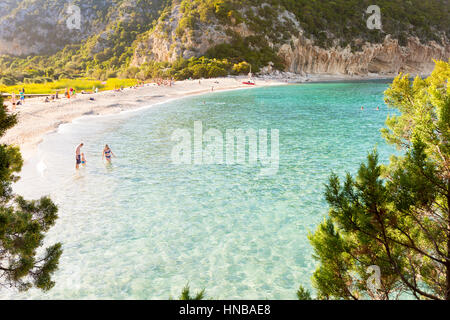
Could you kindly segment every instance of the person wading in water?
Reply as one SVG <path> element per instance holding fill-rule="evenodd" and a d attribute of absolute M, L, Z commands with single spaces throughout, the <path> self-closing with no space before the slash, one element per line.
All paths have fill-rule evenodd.
<path fill-rule="evenodd" d="M 105 145 L 105 149 L 104 147 L 102 155 L 102 161 L 105 157 L 108 163 L 110 164 L 112 159 L 112 156 L 116 157 L 116 156 L 109 147 L 108 145 Z"/>
<path fill-rule="evenodd" d="M 80 165 L 82 161 L 81 160 L 81 149 L 84 145 L 84 143 L 81 143 L 76 149 L 76 169 L 78 170 Z"/>

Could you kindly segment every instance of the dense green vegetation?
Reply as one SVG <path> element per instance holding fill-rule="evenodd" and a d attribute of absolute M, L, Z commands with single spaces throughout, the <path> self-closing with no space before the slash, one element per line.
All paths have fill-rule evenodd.
<path fill-rule="evenodd" d="M 255 36 L 248 37 L 244 39 L 237 34 L 234 41 L 229 44 L 220 44 L 208 50 L 206 56 L 210 58 L 227 59 L 236 64 L 243 63 L 249 63 L 252 67 L 254 72 L 258 72 L 261 68 L 266 66 L 270 63 L 273 63 L 275 69 L 279 70 L 283 69 L 283 62 L 277 55 L 273 49 L 268 46 L 264 38 Z M 248 48 L 254 48 L 251 50 Z"/>
<path fill-rule="evenodd" d="M 200 23 L 211 23 L 213 17 L 218 18 L 221 24 L 228 25 L 236 25 L 244 21 L 252 31 L 269 39 L 275 43 L 289 40 L 292 34 L 299 32 L 292 23 L 286 23 L 278 19 L 278 14 L 284 9 L 294 13 L 300 23 L 300 27 L 322 47 L 329 47 L 337 44 L 343 47 L 350 45 L 356 50 L 360 47 L 361 43 L 358 39 L 377 43 L 383 41 L 386 35 L 390 34 L 404 45 L 408 36 L 416 36 L 425 41 L 434 40 L 441 43 L 443 34 L 450 34 L 450 25 L 448 21 L 448 5 L 446 0 L 423 1 L 419 0 L 398 1 L 386 0 L 377 1 L 377 5 L 381 8 L 382 22 L 383 26 L 382 31 L 368 29 L 366 23 L 370 15 L 365 13 L 366 9 L 375 3 L 369 0 L 345 0 L 323 1 L 299 0 L 253 0 L 250 6 L 248 1 L 238 0 L 181 0 L 183 16 L 178 27 L 181 30 L 190 29 L 195 30 Z"/>
<path fill-rule="evenodd" d="M 448 20 L 448 3 L 444 0 L 423 1 L 419 0 L 398 1 L 382 0 L 374 2 L 369 0 L 345 0 L 323 1 L 295 0 L 281 0 L 275 1 L 296 14 L 302 26 L 308 35 L 312 35 L 322 46 L 330 46 L 336 38 L 342 47 L 348 44 L 355 45 L 354 41 L 358 38 L 372 42 L 381 42 L 386 34 L 391 34 L 394 38 L 399 39 L 401 44 L 405 44 L 407 36 L 418 36 L 422 41 L 434 40 L 440 43 L 442 33 L 450 34 L 450 26 Z M 375 30 L 369 30 L 365 24 L 369 15 L 364 13 L 369 6 L 375 4 L 381 8 L 382 24 L 382 32 Z"/>
<path fill-rule="evenodd" d="M 158 18 L 159 10 L 166 5 L 168 1 L 160 0 L 153 1 L 145 0 L 138 0 L 133 2 L 133 6 L 119 5 L 128 3 L 125 1 L 118 1 L 114 4 L 97 4 L 93 3 L 90 9 L 96 13 L 96 19 L 90 24 L 106 24 L 105 31 L 100 34 L 95 34 L 82 43 L 70 44 L 55 54 L 47 56 L 11 57 L 7 56 L 0 56 L 0 84 L 9 85 L 31 82 L 37 83 L 48 82 L 63 79 L 71 79 L 81 77 L 91 77 L 100 80 L 117 77 L 121 71 L 127 67 L 133 54 L 132 44 L 138 35 L 152 28 L 152 23 Z M 83 7 L 83 0 L 78 0 L 71 3 Z M 22 32 L 28 35 L 34 29 L 30 27 Z M 115 15 L 126 16 L 126 18 L 115 20 Z M 30 16 L 30 21 L 36 21 Z M 49 39 L 42 39 L 43 43 Z M 50 35 L 52 39 L 58 38 Z"/>
<path fill-rule="evenodd" d="M 389 117 L 383 134 L 387 141 L 404 151 L 404 156 L 392 157 L 389 166 L 379 165 L 376 150 L 368 155 L 367 163 L 362 164 L 355 178 L 348 173 L 342 184 L 336 174 L 332 175 L 326 188 L 326 199 L 330 207 L 328 218 L 309 237 L 319 264 L 313 276 L 313 285 L 317 290 L 319 299 L 395 299 L 409 297 L 420 299 L 450 299 L 450 142 L 450 66 L 450 62 L 438 62 L 432 75 L 424 80 L 416 78 L 412 83 L 407 76 L 398 76 L 386 92 L 386 104 L 400 111 L 401 115 Z M 310 294 L 301 287 L 297 295 L 302 299 L 307 299 Z M 375 268 L 379 268 L 379 282 L 377 281 Z"/>
<path fill-rule="evenodd" d="M 126 70 L 125 73 L 128 77 L 135 78 L 142 80 L 149 79 L 159 79 L 159 78 L 180 80 L 189 79 L 196 79 L 222 77 L 232 74 L 247 74 L 250 70 L 250 64 L 243 62 L 234 64 L 226 59 L 211 59 L 204 57 L 192 58 L 187 60 L 182 58 L 180 58 L 172 64 L 165 62 L 152 62 L 144 64 L 139 68 L 133 67 Z"/>
<path fill-rule="evenodd" d="M 49 198 L 44 197 L 37 201 L 27 201 L 20 196 L 13 194 L 11 185 L 19 179 L 17 175 L 21 170 L 23 162 L 19 148 L 1 143 L 0 148 L 0 287 L 16 288 L 21 291 L 26 290 L 34 286 L 43 290 L 49 290 L 55 285 L 50 276 L 56 271 L 62 251 L 60 242 L 47 248 L 44 254 L 37 256 L 37 250 L 41 249 L 46 232 L 54 225 L 57 218 L 57 207 Z M 16 116 L 7 113 L 0 95 L 0 137 L 4 135 L 6 131 L 15 125 L 17 121 Z"/>
<path fill-rule="evenodd" d="M 112 3 L 102 2 L 91 3 L 89 24 L 93 26 L 104 26 L 103 31 L 88 37 L 86 41 L 69 44 L 55 54 L 47 56 L 14 57 L 0 56 L 0 82 L 4 85 L 33 82 L 41 83 L 64 79 L 89 77 L 101 80 L 118 77 L 125 78 L 136 75 L 142 78 L 167 75 L 178 79 L 192 77 L 207 77 L 211 75 L 237 73 L 239 68 L 234 66 L 244 62 L 250 64 L 255 72 L 272 61 L 275 69 L 283 69 L 283 63 L 277 55 L 277 49 L 280 44 L 289 42 L 292 35 L 297 35 L 301 29 L 321 47 L 339 45 L 343 47 L 350 45 L 353 51 L 358 50 L 365 41 L 381 42 L 388 33 L 405 45 L 408 36 L 417 36 L 423 41 L 435 40 L 440 43 L 450 32 L 448 17 L 448 8 L 445 0 L 430 1 L 414 0 L 403 1 L 385 0 L 376 1 L 382 12 L 382 30 L 369 30 L 365 24 L 369 15 L 364 12 L 373 3 L 368 0 L 345 0 L 323 1 L 299 0 L 255 0 L 250 2 L 241 0 L 116 0 Z M 207 25 L 224 31 L 233 40 L 229 43 L 212 45 L 205 55 L 209 60 L 200 60 L 170 64 L 158 62 L 148 62 L 138 70 L 130 64 L 137 45 L 145 40 L 154 30 L 173 38 L 171 42 L 178 41 L 187 49 L 196 43 L 196 38 Z M 232 30 L 244 22 L 252 35 L 244 35 Z M 288 18 L 280 16 L 287 9 L 301 24 L 297 26 Z M 177 23 L 171 14 L 172 8 L 180 5 L 180 17 Z M 33 32 L 30 28 L 23 25 L 23 32 Z M 76 0 L 74 4 L 86 6 L 82 0 Z M 36 17 L 31 16 L 29 21 L 34 21 Z M 59 39 L 55 34 L 51 39 Z M 215 60 L 228 62 L 210 62 Z"/>

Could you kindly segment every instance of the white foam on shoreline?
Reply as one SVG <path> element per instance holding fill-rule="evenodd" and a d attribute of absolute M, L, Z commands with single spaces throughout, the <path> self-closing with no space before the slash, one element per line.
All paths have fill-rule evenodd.
<path fill-rule="evenodd" d="M 61 125 L 75 122 L 90 117 L 104 117 L 136 112 L 186 97 L 243 89 L 250 89 L 254 87 L 245 87 L 239 80 L 232 78 L 203 79 L 199 86 L 196 81 L 187 80 L 178 82 L 172 87 L 159 87 L 152 85 L 135 89 L 127 89 L 119 93 L 112 91 L 101 92 L 95 95 L 96 101 L 89 101 L 90 96 L 79 95 L 75 100 L 62 100 L 55 103 L 39 103 L 39 99 L 29 99 L 24 106 L 19 109 L 19 123 L 9 131 L 1 140 L 5 143 L 18 145 L 21 149 L 23 158 L 27 161 L 36 154 L 37 147 L 43 140 L 46 134 L 57 132 Z M 275 85 L 287 85 L 277 81 L 267 82 L 254 88 Z M 149 93 L 153 93 L 152 98 L 159 101 L 142 103 L 140 99 L 146 99 Z M 215 91 L 209 91 L 213 85 Z M 38 117 L 41 121 L 35 121 Z M 112 104 L 117 101 L 116 105 Z"/>

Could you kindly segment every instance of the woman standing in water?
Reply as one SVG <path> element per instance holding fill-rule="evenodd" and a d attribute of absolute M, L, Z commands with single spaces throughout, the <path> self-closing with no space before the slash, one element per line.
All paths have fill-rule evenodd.
<path fill-rule="evenodd" d="M 112 156 L 116 157 L 115 155 L 109 147 L 108 145 L 105 145 L 102 156 L 102 161 L 105 157 L 107 161 L 107 163 L 111 164 L 111 162 Z"/>

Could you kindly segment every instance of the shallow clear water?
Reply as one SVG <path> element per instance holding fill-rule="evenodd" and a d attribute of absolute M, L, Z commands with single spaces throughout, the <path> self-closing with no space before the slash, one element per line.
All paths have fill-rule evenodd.
<path fill-rule="evenodd" d="M 342 176 L 347 171 L 354 173 L 369 151 L 377 144 L 381 160 L 386 162 L 393 149 L 386 145 L 379 132 L 388 113 L 383 101 L 384 82 L 338 83 L 297 85 L 225 92 L 185 98 L 132 113 L 102 117 L 87 117 L 61 127 L 57 133 L 48 135 L 39 148 L 39 155 L 24 170 L 25 177 L 15 188 L 30 199 L 48 193 L 60 208 L 58 223 L 48 235 L 47 243 L 62 242 L 64 250 L 59 270 L 55 275 L 56 286 L 48 294 L 35 290 L 20 294 L 2 291 L 0 298 L 105 299 L 165 299 L 178 296 L 187 281 L 193 290 L 206 288 L 208 297 L 219 299 L 294 299 L 299 284 L 310 287 L 310 279 L 315 266 L 307 236 L 327 214 L 327 207 L 323 197 L 324 185 L 332 169 Z M 280 165 L 277 175 L 258 177 L 259 167 L 215 165 L 201 166 L 172 164 L 170 155 L 175 142 L 171 141 L 171 135 L 176 128 L 187 128 L 193 132 L 194 121 L 202 121 L 204 129 L 215 128 L 223 132 L 229 128 L 278 129 L 280 138 Z M 74 148 L 82 140 L 88 164 L 76 174 L 74 168 Z M 110 168 L 101 162 L 101 150 L 107 142 L 117 156 Z"/>

